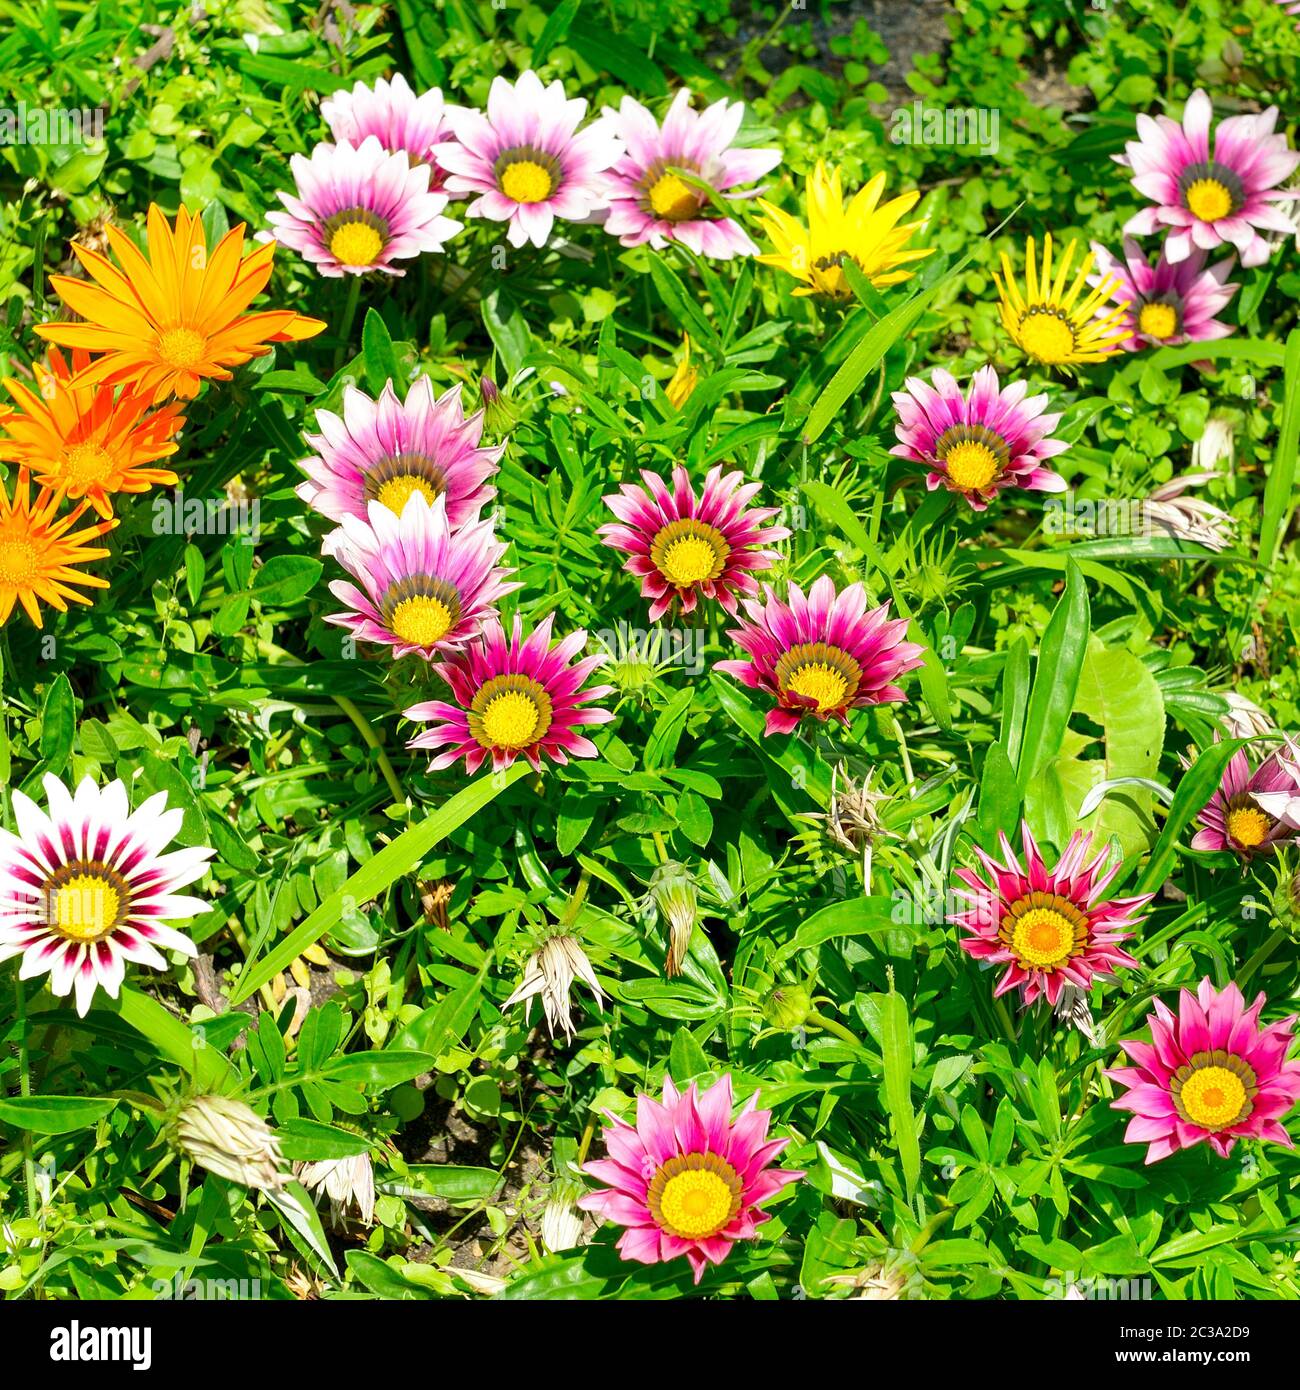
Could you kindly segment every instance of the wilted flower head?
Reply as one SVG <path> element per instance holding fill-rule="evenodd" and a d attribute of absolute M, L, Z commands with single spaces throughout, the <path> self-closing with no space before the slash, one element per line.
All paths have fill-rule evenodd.
<path fill-rule="evenodd" d="M 1233 420 L 1220 416 L 1211 416 L 1207 421 L 1201 436 L 1192 446 L 1191 461 L 1193 472 L 1217 470 L 1220 463 L 1232 464 L 1234 457 L 1235 426 Z"/>
<path fill-rule="evenodd" d="M 1269 732 L 1274 728 L 1273 721 L 1261 707 L 1247 697 L 1233 690 L 1220 692 L 1230 706 L 1228 712 L 1221 717 L 1221 721 L 1230 738 L 1246 738 Z"/>
<path fill-rule="evenodd" d="M 665 974 L 669 979 L 678 974 L 685 959 L 698 915 L 699 893 L 693 876 L 685 866 L 673 860 L 658 867 L 651 879 L 649 897 L 660 917 L 668 923 L 669 937 L 665 963 Z"/>
<path fill-rule="evenodd" d="M 174 1126 L 175 1144 L 185 1156 L 210 1172 L 253 1189 L 277 1193 L 287 1179 L 279 1139 L 274 1130 L 244 1102 L 235 1098 L 210 1094 L 195 1097 L 182 1107 Z"/>
<path fill-rule="evenodd" d="M 343 1158 L 294 1164 L 295 1175 L 314 1196 L 323 1192 L 329 1201 L 331 1224 L 338 1229 L 347 1226 L 350 1207 L 364 1226 L 373 1226 L 375 1201 L 373 1166 L 369 1154 L 365 1152 Z"/>
<path fill-rule="evenodd" d="M 1147 530 L 1157 529 L 1177 539 L 1198 543 L 1216 552 L 1226 549 L 1235 539 L 1237 523 L 1233 516 L 1213 503 L 1201 498 L 1184 495 L 1189 488 L 1214 480 L 1219 475 L 1212 470 L 1185 473 L 1156 488 L 1142 503 L 1143 518 Z"/>
<path fill-rule="evenodd" d="M 559 1180 L 551 1186 L 540 1222 L 540 1235 L 543 1246 L 550 1254 L 573 1249 L 584 1243 L 584 1219 L 577 1206 L 577 1200 L 583 1190 L 569 1180 Z"/>
<path fill-rule="evenodd" d="M 502 1007 L 506 1009 L 520 1002 L 526 1002 L 525 1018 L 531 1014 L 531 998 L 540 994 L 549 1033 L 554 1038 L 557 1025 L 563 1030 L 567 1041 L 571 1041 L 575 1032 L 571 1013 L 570 990 L 575 979 L 580 979 L 592 992 L 598 1004 L 603 1004 L 605 998 L 588 958 L 577 940 L 570 935 L 558 934 L 547 938 L 528 960 L 521 982 Z"/>

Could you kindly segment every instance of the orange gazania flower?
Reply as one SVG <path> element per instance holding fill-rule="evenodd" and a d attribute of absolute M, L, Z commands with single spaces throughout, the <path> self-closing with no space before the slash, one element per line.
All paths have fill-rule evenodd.
<path fill-rule="evenodd" d="M 101 521 L 73 533 L 71 529 L 89 506 L 84 500 L 62 518 L 56 515 L 63 498 L 45 487 L 31 505 L 28 471 L 21 469 L 11 499 L 0 486 L 0 626 L 7 622 L 17 601 L 38 628 L 44 626 L 38 599 L 65 613 L 68 599 L 88 605 L 92 600 L 73 586 L 106 589 L 108 580 L 82 572 L 74 567 L 105 557 L 111 552 L 90 544 L 119 524 L 115 520 Z"/>
<path fill-rule="evenodd" d="M 178 475 L 167 469 L 147 466 L 176 452 L 173 436 L 185 423 L 176 402 L 150 413 L 147 399 L 109 385 L 83 386 L 73 378 L 90 368 L 90 356 L 83 350 L 74 351 L 71 370 L 57 348 L 49 350 L 49 369 L 35 363 L 37 393 L 15 379 L 3 383 L 22 411 L 0 419 L 7 437 L 0 437 L 0 459 L 27 466 L 38 483 L 61 492 L 75 500 L 85 497 L 103 519 L 113 515 L 110 493 L 142 493 L 155 485 L 175 485 Z"/>
<path fill-rule="evenodd" d="M 79 377 L 77 385 L 128 384 L 140 396 L 154 403 L 172 396 L 194 398 L 203 379 L 230 380 L 232 368 L 270 351 L 269 343 L 312 338 L 327 325 L 287 309 L 244 313 L 269 280 L 275 243 L 269 242 L 243 257 L 244 225 L 233 227 L 209 255 L 201 220 L 179 207 L 174 230 L 156 204 L 151 206 L 147 217 L 147 259 L 121 230 L 110 225 L 104 230 L 121 269 L 106 258 L 74 242 L 71 248 L 94 283 L 64 276 L 51 276 L 51 284 L 66 304 L 86 322 L 41 324 L 34 331 L 51 342 L 103 355 Z"/>

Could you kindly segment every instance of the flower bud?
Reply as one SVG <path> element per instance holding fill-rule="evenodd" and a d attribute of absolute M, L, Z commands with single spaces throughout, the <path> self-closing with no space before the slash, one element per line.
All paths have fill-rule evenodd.
<path fill-rule="evenodd" d="M 276 1193 L 286 1180 L 279 1140 L 274 1131 L 243 1101 L 218 1095 L 201 1095 L 183 1105 L 175 1124 L 174 1145 L 196 1164 L 217 1175 L 252 1188 Z"/>
<path fill-rule="evenodd" d="M 799 984 L 782 984 L 773 989 L 766 997 L 763 1007 L 763 1014 L 766 1020 L 775 1027 L 784 1031 L 794 1031 L 802 1027 L 814 1010 L 813 1001 L 808 990 Z"/>

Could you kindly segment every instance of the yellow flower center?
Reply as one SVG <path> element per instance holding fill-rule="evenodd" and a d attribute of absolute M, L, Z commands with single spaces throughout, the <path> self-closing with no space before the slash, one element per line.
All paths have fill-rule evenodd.
<path fill-rule="evenodd" d="M 675 1231 L 688 1238 L 706 1238 L 715 1234 L 727 1224 L 732 1202 L 732 1192 L 725 1180 L 716 1173 L 706 1169 L 695 1169 L 682 1172 L 666 1182 L 660 1202 L 662 1215 Z"/>
<path fill-rule="evenodd" d="M 1241 1078 L 1234 1072 L 1223 1066 L 1209 1065 L 1194 1071 L 1183 1083 L 1180 1095 L 1182 1107 L 1192 1122 L 1208 1130 L 1216 1131 L 1232 1124 L 1240 1117 L 1248 1099 L 1246 1088 Z"/>
<path fill-rule="evenodd" d="M 648 199 L 651 210 L 659 218 L 673 223 L 694 218 L 700 210 L 701 200 L 699 194 L 678 175 L 666 172 L 649 188 Z"/>
<path fill-rule="evenodd" d="M 207 339 L 195 329 L 183 326 L 170 329 L 161 334 L 158 345 L 158 355 L 166 365 L 178 369 L 194 369 L 203 362 L 207 348 Z"/>
<path fill-rule="evenodd" d="M 843 673 L 826 664 L 816 663 L 802 666 L 795 671 L 789 681 L 787 689 L 801 696 L 815 701 L 818 712 L 834 709 L 843 704 L 848 693 L 848 685 Z"/>
<path fill-rule="evenodd" d="M 1257 807 L 1248 805 L 1229 811 L 1225 821 L 1228 834 L 1241 845 L 1252 848 L 1262 843 L 1271 829 L 1271 819 Z"/>
<path fill-rule="evenodd" d="M 539 724 L 539 710 L 533 699 L 526 693 L 516 690 L 507 690 L 490 700 L 482 714 L 482 727 L 484 736 L 493 747 L 518 749 L 529 746 L 534 740 Z"/>
<path fill-rule="evenodd" d="M 376 500 L 400 516 L 406 503 L 413 494 L 420 493 L 431 505 L 439 494 L 429 479 L 409 474 L 402 474 L 386 480 L 378 487 L 375 496 Z"/>
<path fill-rule="evenodd" d="M 1011 941 L 1012 948 L 1023 964 L 1042 969 L 1055 967 L 1067 961 L 1074 952 L 1075 926 L 1063 913 L 1050 908 L 1031 908 L 1017 919 Z"/>
<path fill-rule="evenodd" d="M 500 175 L 500 188 L 505 197 L 522 204 L 531 204 L 544 201 L 551 196 L 554 189 L 554 182 L 549 171 L 540 164 L 530 160 L 522 160 L 510 163 Z"/>
<path fill-rule="evenodd" d="M 422 647 L 430 646 L 441 640 L 451 628 L 453 621 L 452 613 L 448 606 L 438 598 L 428 595 L 417 595 L 399 602 L 393 610 L 389 623 L 391 631 L 405 642 Z"/>
<path fill-rule="evenodd" d="M 1215 178 L 1196 179 L 1188 188 L 1186 194 L 1186 205 L 1189 211 L 1200 220 L 1212 222 L 1228 215 L 1232 211 L 1233 199 L 1231 191 Z"/>
<path fill-rule="evenodd" d="M 345 223 L 337 228 L 330 237 L 329 248 L 332 255 L 342 265 L 360 267 L 372 265 L 384 248 L 384 240 L 377 229 L 364 222 L 358 221 Z"/>
<path fill-rule="evenodd" d="M 662 572 L 669 582 L 678 587 L 687 587 L 714 576 L 718 558 L 714 549 L 707 540 L 697 536 L 685 536 L 671 544 L 665 549 L 661 563 Z"/>
<path fill-rule="evenodd" d="M 113 469 L 113 459 L 107 450 L 97 444 L 83 443 L 66 448 L 63 455 L 61 472 L 68 482 L 73 484 L 90 485 L 105 481 Z"/>
<path fill-rule="evenodd" d="M 1160 303 L 1149 303 L 1141 308 L 1138 319 L 1139 330 L 1147 336 L 1158 339 L 1164 339 L 1173 336 L 1177 329 L 1177 313 L 1171 305 Z"/>
<path fill-rule="evenodd" d="M 122 904 L 122 895 L 110 882 L 98 874 L 79 872 L 47 890 L 49 926 L 65 937 L 80 942 L 93 942 L 109 934 L 117 924 Z"/>
<path fill-rule="evenodd" d="M 20 585 L 29 584 L 39 571 L 39 558 L 35 547 L 26 540 L 0 541 L 0 583 Z"/>
<path fill-rule="evenodd" d="M 948 477 L 960 488 L 969 491 L 978 490 L 988 485 L 998 473 L 999 464 L 996 455 L 985 445 L 971 440 L 957 445 L 943 458 Z"/>
<path fill-rule="evenodd" d="M 1070 361 L 1075 353 L 1075 335 L 1068 322 L 1060 315 L 1047 310 L 1030 309 L 1020 321 L 1020 339 L 1022 348 L 1031 357 L 1045 364 L 1055 364 Z"/>

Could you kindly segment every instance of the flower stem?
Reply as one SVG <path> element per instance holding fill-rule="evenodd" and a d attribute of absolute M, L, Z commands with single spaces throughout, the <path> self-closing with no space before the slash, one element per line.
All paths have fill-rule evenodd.
<path fill-rule="evenodd" d="M 30 1057 L 28 1044 L 25 987 L 23 980 L 15 975 L 15 1004 L 18 1041 L 18 1055 L 20 1096 L 25 1098 L 31 1096 Z M 34 1222 L 37 1218 L 38 1206 L 31 1130 L 23 1129 L 22 1135 L 25 1181 L 29 1216 Z"/>
<path fill-rule="evenodd" d="M 1274 952 L 1288 933 L 1284 926 L 1275 929 L 1265 940 L 1256 952 L 1250 957 L 1237 976 L 1238 987 L 1244 992 L 1247 984 L 1254 974 Z"/>
<path fill-rule="evenodd" d="M 333 696 L 334 703 L 349 717 L 360 733 L 368 748 L 375 753 L 381 771 L 395 801 L 400 805 L 406 803 L 407 797 L 376 732 L 364 715 L 350 698 L 342 696 Z"/>
<path fill-rule="evenodd" d="M 339 342 L 335 357 L 334 370 L 338 371 L 343 365 L 348 355 L 348 346 L 359 303 L 362 276 L 353 274 L 349 279 L 348 291 L 340 327 Z"/>
<path fill-rule="evenodd" d="M 867 1050 L 859 1038 L 846 1027 L 835 1020 L 827 1017 L 814 1010 L 809 1012 L 804 1020 L 806 1025 L 829 1033 L 847 1043 L 862 1051 Z"/>

